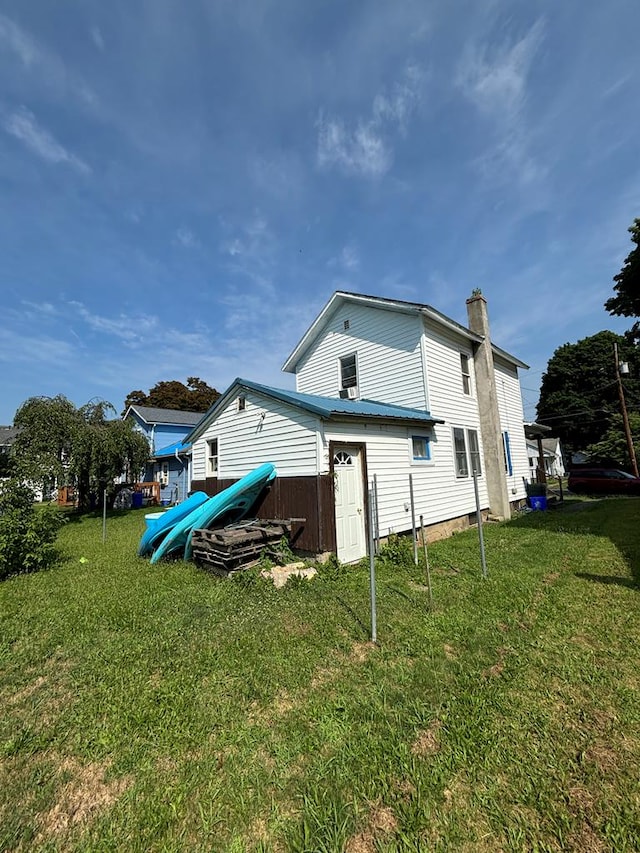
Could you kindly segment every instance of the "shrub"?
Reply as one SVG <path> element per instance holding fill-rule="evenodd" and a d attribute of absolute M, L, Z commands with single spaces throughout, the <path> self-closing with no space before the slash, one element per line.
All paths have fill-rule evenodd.
<path fill-rule="evenodd" d="M 34 507 L 34 496 L 31 489 L 16 479 L 9 479 L 0 484 L 0 580 L 14 574 L 37 571 L 52 564 L 56 558 L 54 544 L 58 530 L 62 523 L 62 518 L 56 506 Z"/>
<path fill-rule="evenodd" d="M 413 547 L 413 542 L 410 535 L 399 535 L 391 532 L 385 544 L 380 547 L 379 556 L 382 561 L 396 567 L 403 567 L 410 568 L 414 566 Z"/>

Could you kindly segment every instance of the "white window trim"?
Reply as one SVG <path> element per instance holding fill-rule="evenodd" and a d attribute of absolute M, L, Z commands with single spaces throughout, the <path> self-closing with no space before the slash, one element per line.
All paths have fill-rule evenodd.
<path fill-rule="evenodd" d="M 473 391 L 472 370 L 472 363 L 471 365 L 472 357 L 468 353 L 460 352 L 459 357 L 459 365 L 462 383 L 463 395 L 466 397 L 474 397 Z M 467 362 L 467 373 L 464 372 L 463 367 L 463 358 L 466 358 Z M 465 378 L 468 379 L 469 392 L 465 391 Z"/>
<path fill-rule="evenodd" d="M 478 473 L 478 478 L 483 477 L 483 464 L 482 453 L 480 443 L 480 432 L 478 428 L 474 427 L 466 427 L 453 425 L 451 430 L 453 458 L 454 464 L 454 472 L 456 480 L 464 480 L 473 478 L 472 452 L 470 447 L 469 434 L 471 432 L 475 433 L 477 442 L 480 470 Z M 457 455 L 455 437 L 455 430 L 462 432 L 464 443 L 464 449 L 467 472 L 464 474 L 458 473 Z"/>
<path fill-rule="evenodd" d="M 214 436 L 206 439 L 205 452 L 205 467 L 206 477 L 213 477 L 217 478 L 219 475 L 220 449 L 220 440 L 218 436 Z M 211 443 L 216 442 L 216 453 L 214 456 L 211 452 Z M 215 468 L 213 471 L 211 463 L 212 459 L 216 459 Z"/>
<path fill-rule="evenodd" d="M 354 387 L 359 390 L 360 378 L 359 363 L 357 350 L 348 353 L 338 356 L 337 361 L 338 389 L 339 391 L 346 390 L 343 384 L 342 373 L 342 359 L 353 357 L 355 361 L 355 385 L 346 387 Z"/>

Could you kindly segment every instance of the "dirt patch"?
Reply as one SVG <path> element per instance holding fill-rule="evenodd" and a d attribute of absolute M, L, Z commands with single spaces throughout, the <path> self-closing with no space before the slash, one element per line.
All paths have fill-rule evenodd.
<path fill-rule="evenodd" d="M 578 830 L 573 832 L 567 839 L 567 850 L 584 851 L 584 853 L 602 853 L 609 848 L 605 846 L 603 842 L 589 823 L 585 820 L 581 825 Z"/>
<path fill-rule="evenodd" d="M 426 757 L 434 754 L 440 750 L 439 734 L 442 724 L 439 719 L 435 719 L 428 728 L 420 731 L 417 736 L 412 746 L 412 754 L 422 757 Z"/>
<path fill-rule="evenodd" d="M 360 663 L 365 662 L 368 656 L 373 649 L 375 649 L 375 644 L 371 642 L 360 643 L 354 642 L 349 656 L 351 660 Z"/>
<path fill-rule="evenodd" d="M 8 703 L 11 705 L 21 704 L 32 696 L 47 683 L 47 679 L 43 676 L 39 676 L 30 684 L 19 690 L 8 699 Z"/>
<path fill-rule="evenodd" d="M 503 647 L 498 649 L 498 661 L 490 667 L 484 670 L 482 674 L 484 678 L 492 678 L 499 677 L 505 668 L 504 659 L 507 653 L 507 649 Z"/>
<path fill-rule="evenodd" d="M 542 578 L 542 583 L 546 586 L 552 585 L 561 575 L 557 572 L 552 572 Z"/>
<path fill-rule="evenodd" d="M 458 658 L 458 654 L 453 646 L 445 642 L 443 649 L 444 648 L 445 657 L 449 660 L 455 660 Z"/>
<path fill-rule="evenodd" d="M 388 807 L 379 805 L 372 808 L 365 827 L 362 831 L 348 839 L 345 848 L 345 853 L 373 853 L 376 849 L 376 840 L 382 837 L 388 837 L 397 831 L 397 820 L 393 811 Z"/>
<path fill-rule="evenodd" d="M 601 743 L 596 743 L 585 751 L 585 759 L 592 762 L 602 774 L 607 774 L 619 767 L 620 761 L 620 757 L 613 748 Z"/>
<path fill-rule="evenodd" d="M 111 807 L 132 783 L 130 778 L 123 778 L 107 781 L 105 777 L 108 766 L 95 763 L 84 765 L 71 758 L 66 758 L 60 763 L 59 774 L 64 780 L 58 792 L 57 801 L 48 812 L 40 814 L 38 820 L 39 832 L 35 842 L 42 843 L 53 837 L 64 834 L 77 825 L 86 824 Z"/>

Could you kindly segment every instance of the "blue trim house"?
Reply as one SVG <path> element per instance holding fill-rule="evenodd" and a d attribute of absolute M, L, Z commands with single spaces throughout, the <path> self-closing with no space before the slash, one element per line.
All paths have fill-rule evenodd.
<path fill-rule="evenodd" d="M 159 482 L 161 489 L 161 500 L 170 503 L 182 502 L 186 497 L 190 489 L 190 463 L 191 445 L 183 442 L 185 438 L 203 417 L 202 413 L 133 405 L 125 413 L 124 418 L 133 420 L 135 429 L 144 434 L 148 441 L 151 455 L 143 476 L 145 482 Z"/>

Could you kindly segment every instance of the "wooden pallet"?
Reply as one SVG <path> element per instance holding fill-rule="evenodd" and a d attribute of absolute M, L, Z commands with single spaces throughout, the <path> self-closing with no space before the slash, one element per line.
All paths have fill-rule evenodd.
<path fill-rule="evenodd" d="M 197 529 L 193 531 L 192 541 L 193 557 L 195 561 L 218 574 L 225 575 L 242 568 L 247 568 L 258 563 L 263 552 L 268 548 L 276 549 L 283 537 L 289 540 L 291 535 L 291 523 L 286 520 L 261 520 L 256 522 L 239 524 L 227 528 L 211 529 Z"/>

